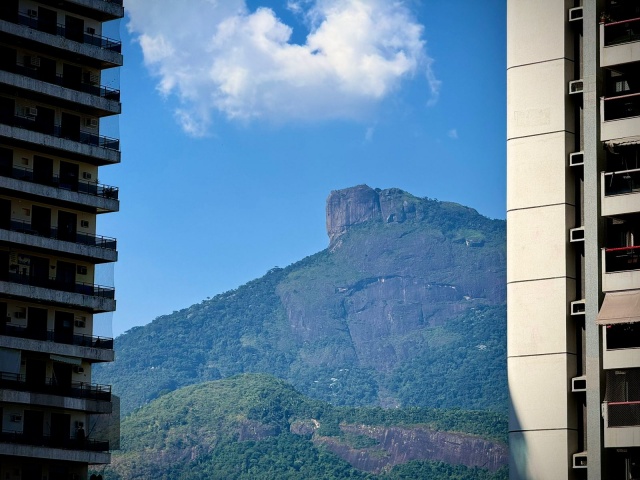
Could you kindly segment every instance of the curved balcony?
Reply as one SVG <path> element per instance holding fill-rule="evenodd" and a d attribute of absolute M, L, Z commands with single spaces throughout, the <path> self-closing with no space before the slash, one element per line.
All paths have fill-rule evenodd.
<path fill-rule="evenodd" d="M 0 388 L 21 391 L 25 391 L 67 397 L 111 402 L 111 385 L 105 385 L 91 384 L 80 382 L 71 382 L 66 385 L 61 385 L 54 379 L 46 379 L 44 383 L 27 382 L 25 375 L 4 372 L 0 372 Z"/>

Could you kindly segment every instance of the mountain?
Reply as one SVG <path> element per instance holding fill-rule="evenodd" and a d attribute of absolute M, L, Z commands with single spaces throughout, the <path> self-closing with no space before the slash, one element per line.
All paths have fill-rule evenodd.
<path fill-rule="evenodd" d="M 246 479 L 370 479 L 391 480 L 405 478 L 507 480 L 506 416 L 490 412 L 447 411 L 419 408 L 386 410 L 379 408 L 334 407 L 327 403 L 307 398 L 280 379 L 261 374 L 246 374 L 184 388 L 163 396 L 130 415 L 122 422 L 122 450 L 114 453 L 106 478 L 135 479 L 199 479 L 203 478 Z"/>
<path fill-rule="evenodd" d="M 159 317 L 144 327 L 135 327 L 116 339 L 117 362 L 96 366 L 93 378 L 99 383 L 114 384 L 114 392 L 121 396 L 123 414 L 181 387 L 249 372 L 267 373 L 288 381 L 303 394 L 338 405 L 421 406 L 427 407 L 507 410 L 506 357 L 505 221 L 488 219 L 472 209 L 453 203 L 417 197 L 398 189 L 381 190 L 362 186 L 331 192 L 327 201 L 328 248 L 285 268 L 273 268 L 261 278 L 180 311 Z"/>

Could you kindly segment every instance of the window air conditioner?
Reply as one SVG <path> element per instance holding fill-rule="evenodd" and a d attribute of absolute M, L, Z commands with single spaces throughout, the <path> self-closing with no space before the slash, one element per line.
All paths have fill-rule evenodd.
<path fill-rule="evenodd" d="M 580 166 L 584 165 L 584 152 L 580 151 L 581 152 L 575 152 L 570 154 L 569 157 L 569 166 L 571 167 Z"/>
<path fill-rule="evenodd" d="M 570 230 L 570 242 L 574 243 L 579 242 L 584 242 L 584 226 L 583 226 L 571 229 Z"/>
<path fill-rule="evenodd" d="M 84 428 L 84 422 L 80 421 L 76 421 L 75 424 L 75 428 Z"/>
<path fill-rule="evenodd" d="M 38 115 L 38 111 L 37 107 L 27 107 L 26 110 L 27 117 L 28 116 L 34 117 Z"/>
<path fill-rule="evenodd" d="M 74 373 L 78 373 L 79 374 L 84 373 L 84 368 L 80 366 L 74 366 L 73 369 Z"/>
<path fill-rule="evenodd" d="M 570 314 L 573 316 L 580 315 L 584 315 L 586 307 L 586 303 L 584 299 L 580 299 L 582 300 L 578 300 L 571 302 L 571 309 Z"/>
<path fill-rule="evenodd" d="M 95 35 L 96 33 L 96 32 L 95 28 L 91 27 L 87 27 L 86 30 L 87 34 L 91 35 Z"/>
<path fill-rule="evenodd" d="M 35 56 L 31 56 L 29 62 L 31 66 L 36 67 L 40 67 L 41 65 L 41 61 L 39 57 Z"/>
<path fill-rule="evenodd" d="M 37 17 L 38 15 L 38 11 L 35 9 L 28 9 L 27 11 L 27 15 L 30 17 Z"/>
<path fill-rule="evenodd" d="M 88 127 L 93 128 L 97 128 L 98 126 L 98 119 L 94 118 L 86 118 L 85 121 L 85 126 Z"/>
<path fill-rule="evenodd" d="M 75 323 L 75 327 L 82 328 L 84 328 L 86 326 L 86 322 L 83 320 L 75 320 L 74 325 Z"/>
<path fill-rule="evenodd" d="M 14 313 L 14 317 L 18 319 L 25 319 L 26 317 L 26 312 L 22 311 L 17 311 Z"/>
<path fill-rule="evenodd" d="M 583 19 L 583 7 L 577 7 L 569 9 L 569 22 L 575 22 L 582 21 Z"/>
<path fill-rule="evenodd" d="M 584 89 L 584 83 L 582 79 L 578 79 L 580 80 L 576 80 L 569 82 L 569 94 L 572 95 L 578 94 L 582 94 Z"/>
<path fill-rule="evenodd" d="M 12 414 L 10 417 L 11 422 L 18 423 L 22 422 L 22 415 L 16 414 Z"/>
<path fill-rule="evenodd" d="M 92 178 L 92 174 L 88 172 L 83 172 L 82 175 L 83 179 L 90 179 Z"/>

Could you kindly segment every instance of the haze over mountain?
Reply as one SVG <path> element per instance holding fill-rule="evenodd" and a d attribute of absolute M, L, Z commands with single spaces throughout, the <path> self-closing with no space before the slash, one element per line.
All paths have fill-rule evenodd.
<path fill-rule="evenodd" d="M 249 372 L 270 374 L 288 381 L 303 394 L 339 405 L 422 406 L 426 407 L 506 410 L 505 281 L 505 221 L 485 218 L 472 209 L 453 203 L 415 197 L 399 189 L 381 190 L 360 186 L 332 192 L 327 201 L 327 231 L 330 239 L 329 248 L 284 268 L 273 268 L 261 278 L 180 311 L 159 317 L 145 327 L 136 327 L 116 339 L 117 362 L 95 368 L 95 382 L 113 384 L 115 393 L 122 397 L 123 414 L 181 387 Z"/>

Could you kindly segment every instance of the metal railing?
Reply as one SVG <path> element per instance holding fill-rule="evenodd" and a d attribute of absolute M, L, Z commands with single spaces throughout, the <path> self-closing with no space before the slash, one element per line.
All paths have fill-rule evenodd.
<path fill-rule="evenodd" d="M 605 46 L 609 46 L 636 41 L 640 41 L 640 18 L 633 18 L 624 20 L 612 22 L 604 24 L 605 30 L 604 42 Z"/>
<path fill-rule="evenodd" d="M 620 271 L 640 269 L 640 246 L 630 246 L 626 247 L 604 248 L 605 253 L 606 273 L 611 273 Z"/>
<path fill-rule="evenodd" d="M 636 191 L 640 191 L 640 168 L 636 169 L 633 169 L 604 173 L 605 181 L 604 186 L 605 196 L 632 193 Z"/>
<path fill-rule="evenodd" d="M 8 274 L 0 275 L 0 280 L 21 284 L 62 291 L 103 298 L 111 299 L 115 299 L 115 288 L 86 283 L 69 282 L 45 277 L 32 276 L 15 272 L 9 272 Z"/>
<path fill-rule="evenodd" d="M 114 238 L 84 233 L 68 232 L 55 227 L 51 227 L 44 229 L 34 227 L 31 222 L 27 222 L 13 219 L 9 222 L 3 222 L 0 218 L 0 229 L 4 229 L 15 232 L 73 243 L 112 250 L 116 250 L 117 244 L 117 240 Z"/>
<path fill-rule="evenodd" d="M 4 70 L 11 73 L 15 73 L 30 78 L 73 90 L 89 94 L 110 100 L 116 101 L 120 102 L 120 90 L 100 85 L 77 81 L 72 81 L 60 74 L 47 75 L 37 68 L 32 68 L 16 62 L 15 67 Z"/>
<path fill-rule="evenodd" d="M 108 350 L 113 349 L 113 338 L 87 335 L 83 334 L 72 334 L 64 332 L 58 332 L 50 330 L 34 330 L 27 327 L 15 325 L 11 325 L 4 322 L 0 322 L 0 335 L 12 337 L 51 342 L 79 346 Z"/>
<path fill-rule="evenodd" d="M 52 378 L 45 379 L 44 383 L 38 382 L 28 381 L 25 375 L 6 372 L 0 372 L 0 388 L 10 389 L 20 391 L 26 391 L 68 397 L 104 401 L 111 401 L 111 386 L 78 382 L 70 382 L 63 384 Z"/>
<path fill-rule="evenodd" d="M 117 187 L 77 179 L 63 180 L 57 175 L 46 176 L 36 175 L 32 169 L 21 167 L 12 167 L 4 168 L 0 166 L 0 176 L 6 177 L 52 187 L 105 198 L 118 200 L 119 188 Z"/>
<path fill-rule="evenodd" d="M 119 140 L 112 138 L 98 135 L 82 130 L 67 128 L 52 123 L 46 124 L 36 121 L 37 116 L 31 117 L 15 115 L 5 115 L 0 115 L 0 123 L 53 136 L 57 138 L 68 139 L 83 144 L 111 150 L 119 151 Z"/>
<path fill-rule="evenodd" d="M 607 427 L 631 427 L 640 426 L 640 401 L 629 401 L 625 402 L 605 402 L 604 404 L 606 409 Z"/>
<path fill-rule="evenodd" d="M 63 37 L 69 40 L 83 44 L 87 44 L 118 53 L 121 53 L 121 41 L 116 40 L 93 33 L 86 32 L 72 28 L 68 28 L 62 24 L 44 21 L 36 16 L 31 16 L 19 13 L 8 18 L 3 18 L 4 20 L 36 30 L 41 32 Z"/>
<path fill-rule="evenodd" d="M 606 97 L 603 98 L 604 118 L 605 121 L 622 119 L 640 115 L 640 93 L 630 93 L 621 95 Z"/>
<path fill-rule="evenodd" d="M 31 433 L 27 434 L 22 432 L 13 431 L 11 432 L 4 432 L 0 433 L 0 442 L 27 445 L 74 450 L 81 450 L 95 452 L 107 452 L 109 449 L 109 442 L 93 440 L 85 438 L 69 438 L 57 436 L 43 435 L 39 435 Z"/>

